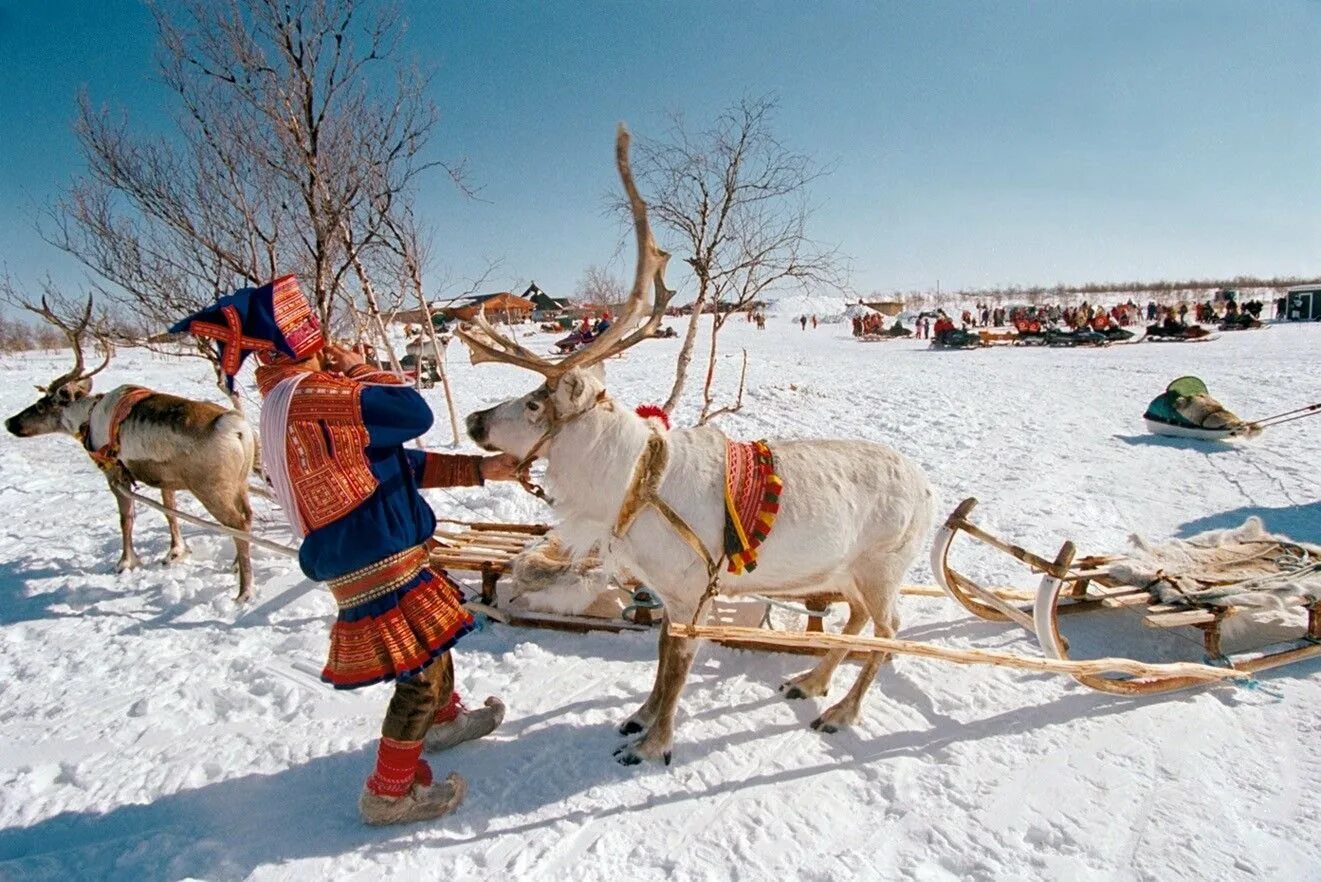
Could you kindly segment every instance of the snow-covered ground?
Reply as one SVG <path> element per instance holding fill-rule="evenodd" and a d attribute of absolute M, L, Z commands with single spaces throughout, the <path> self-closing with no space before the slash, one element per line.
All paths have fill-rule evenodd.
<path fill-rule="evenodd" d="M 805 666 L 803 659 L 704 648 L 682 702 L 673 766 L 622 767 L 611 761 L 616 725 L 645 697 L 654 668 L 651 635 L 573 635 L 492 627 L 464 639 L 457 654 L 459 688 L 474 699 L 501 694 L 510 714 L 496 736 L 436 758 L 437 772 L 458 768 L 471 781 L 468 801 L 451 819 L 399 829 L 365 829 L 354 812 L 390 687 L 339 694 L 317 682 L 334 603 L 287 560 L 256 549 L 257 602 L 237 610 L 229 542 L 191 530 L 192 559 L 115 576 L 119 541 L 111 496 L 75 441 L 61 437 L 22 440 L 3 436 L 0 454 L 0 879 L 665 879 L 1307 879 L 1320 875 L 1321 667 L 1313 661 L 1262 676 L 1260 689 L 1221 687 L 1133 701 L 1092 692 L 1065 678 L 900 658 L 878 677 L 857 730 L 826 737 L 808 730 L 820 703 L 783 701 L 776 685 Z M 857 344 L 840 325 L 802 332 L 782 316 L 761 333 L 736 320 L 725 333 L 722 386 L 732 392 L 739 348 L 749 350 L 747 406 L 722 426 L 740 437 L 853 436 L 891 443 L 927 468 L 946 509 L 974 494 L 983 525 L 1050 555 L 1068 537 L 1084 552 L 1121 548 L 1129 532 L 1180 537 L 1261 514 L 1269 528 L 1321 542 L 1317 422 L 1294 423 L 1248 443 L 1208 447 L 1146 435 L 1140 416 L 1147 402 L 1178 374 L 1200 374 L 1220 399 L 1244 416 L 1261 416 L 1315 400 L 1321 326 L 1278 326 L 1195 345 L 1127 345 L 1098 350 L 1002 349 L 937 353 L 914 341 Z M 904 598 L 901 637 L 1037 654 L 1025 633 L 975 620 L 947 600 Z M 1078 617 L 1076 643 L 1112 654 L 1197 657 L 1189 635 L 1153 634 L 1121 613 Z M 650 341 L 609 367 L 612 392 L 630 405 L 664 398 L 677 341 Z M 186 395 L 215 395 L 202 365 L 124 353 L 97 385 L 134 381 Z M 441 514 L 466 519 L 544 520 L 540 504 L 512 486 L 430 494 Z M 450 355 L 461 414 L 531 387 L 528 375 Z M 52 354 L 0 362 L 0 416 L 20 409 L 65 364 Z M 956 560 L 983 584 L 1032 584 L 1000 554 L 964 547 Z M 169 544 L 162 518 L 139 514 L 138 552 L 159 561 Z M 261 534 L 287 542 L 277 514 L 258 499 Z M 441 418 L 427 442 L 443 450 L 449 437 L 438 390 L 429 393 Z M 836 695 L 855 674 L 847 664 L 837 676 Z M 909 581 L 932 581 L 922 561 Z M 692 421 L 694 394 L 676 422 Z"/>

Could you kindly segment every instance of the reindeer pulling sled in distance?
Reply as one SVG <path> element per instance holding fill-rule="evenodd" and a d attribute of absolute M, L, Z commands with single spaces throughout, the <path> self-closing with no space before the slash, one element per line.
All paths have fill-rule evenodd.
<path fill-rule="evenodd" d="M 187 556 L 175 503 L 177 491 L 188 490 L 234 537 L 239 586 L 237 601 L 244 602 L 253 596 L 249 533 L 253 519 L 247 489 L 255 452 L 255 433 L 241 414 L 212 403 L 182 398 L 131 385 L 122 385 L 105 394 L 91 395 L 93 377 L 107 367 L 112 353 L 108 339 L 96 337 L 106 356 L 94 370 L 85 370 L 83 345 L 92 321 L 93 299 L 76 319 L 58 316 L 43 296 L 40 307 L 26 306 L 65 333 L 73 350 L 74 367 L 44 387 L 40 399 L 5 422 L 8 432 L 21 438 L 60 432 L 77 438 L 104 474 L 118 506 L 123 551 L 116 569 L 122 572 L 141 565 L 133 546 L 134 498 L 153 504 L 132 491 L 137 482 L 160 490 L 171 541 L 166 564 Z"/>

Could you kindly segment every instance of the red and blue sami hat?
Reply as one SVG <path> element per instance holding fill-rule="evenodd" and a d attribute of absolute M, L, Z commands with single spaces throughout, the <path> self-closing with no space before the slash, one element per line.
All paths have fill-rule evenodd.
<path fill-rule="evenodd" d="M 261 361 L 302 360 L 323 349 L 324 340 L 317 316 L 302 293 L 295 275 L 286 275 L 258 288 L 246 288 L 219 299 L 215 304 L 180 321 L 169 330 L 173 333 L 186 333 L 217 341 L 222 369 L 232 382 L 248 353 L 256 353 Z"/>

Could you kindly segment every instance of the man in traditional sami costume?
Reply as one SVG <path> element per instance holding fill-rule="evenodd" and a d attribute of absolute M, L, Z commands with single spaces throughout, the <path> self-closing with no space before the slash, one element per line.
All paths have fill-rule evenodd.
<path fill-rule="evenodd" d="M 455 585 L 443 571 L 430 569 L 427 546 L 435 529 L 435 515 L 420 494 L 419 488 L 478 486 L 486 480 L 515 478 L 515 458 L 433 454 L 402 446 L 430 429 L 433 417 L 421 395 L 395 375 L 367 366 L 360 355 L 325 342 L 316 316 L 291 275 L 259 288 L 243 289 L 179 323 L 173 330 L 218 341 L 222 368 L 231 382 L 248 352 L 258 355 L 256 380 L 263 397 L 261 425 L 263 470 L 301 543 L 299 564 L 308 578 L 327 583 L 339 606 L 322 679 L 342 690 L 393 680 L 395 690 L 384 720 L 375 770 L 367 780 L 358 806 L 366 824 L 389 824 L 441 817 L 462 801 L 467 785 L 456 773 L 437 783 L 421 751 L 442 749 L 490 733 L 503 720 L 504 705 L 493 697 L 471 712 L 459 702 L 449 649 L 474 626 Z"/>

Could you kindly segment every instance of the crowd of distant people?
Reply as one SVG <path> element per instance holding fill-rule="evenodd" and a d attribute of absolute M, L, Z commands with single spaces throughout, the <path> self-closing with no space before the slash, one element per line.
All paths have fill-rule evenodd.
<path fill-rule="evenodd" d="M 912 334 L 917 339 L 931 339 L 952 331 L 968 331 L 980 328 L 1011 328 L 1020 333 L 1040 334 L 1045 330 L 1106 332 L 1141 325 L 1145 319 L 1148 329 L 1159 328 L 1169 332 L 1177 326 L 1188 328 L 1190 312 L 1196 324 L 1240 325 L 1246 327 L 1260 320 L 1268 305 L 1257 298 L 1240 304 L 1233 292 L 1197 303 L 1159 304 L 1152 299 L 1143 307 L 1132 299 L 1108 307 L 1087 302 L 1074 306 L 1055 304 L 1036 306 L 996 306 L 981 302 L 961 312 L 958 323 L 942 309 L 922 312 L 915 318 L 912 329 L 903 329 L 898 318 L 887 331 L 885 316 L 878 312 L 859 312 L 851 316 L 852 335 L 858 338 Z M 803 331 L 820 326 L 818 315 L 802 314 L 790 320 Z M 764 310 L 754 310 L 747 313 L 747 320 L 764 331 L 767 319 Z M 1274 301 L 1276 319 L 1284 317 L 1288 299 L 1281 297 Z M 603 329 L 593 328 L 593 334 Z"/>

